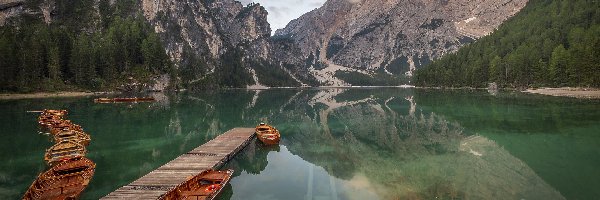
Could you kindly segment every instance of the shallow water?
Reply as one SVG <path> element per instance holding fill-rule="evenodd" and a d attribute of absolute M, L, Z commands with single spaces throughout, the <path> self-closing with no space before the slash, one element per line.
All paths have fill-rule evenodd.
<path fill-rule="evenodd" d="M 19 199 L 39 173 L 46 169 L 42 154 L 52 144 L 48 136 L 37 134 L 36 114 L 24 111 L 48 108 L 69 110 L 68 118 L 81 126 L 93 137 L 87 154 L 97 165 L 95 176 L 81 199 L 97 199 L 147 173 L 174 158 L 234 127 L 252 127 L 262 121 L 272 124 L 282 132 L 282 140 L 279 146 L 267 147 L 255 142 L 224 167 L 233 169 L 237 172 L 221 195 L 221 199 L 535 199 L 594 199 L 600 195 L 600 136 L 600 102 L 596 100 L 583 100 L 516 93 L 489 94 L 484 91 L 447 91 L 389 88 L 370 88 L 366 89 L 285 89 L 258 91 L 234 90 L 167 96 L 155 94 L 159 102 L 132 104 L 94 104 L 91 98 L 67 98 L 0 101 L 0 108 L 6 112 L 0 118 L 0 173 L 0 199 Z"/>

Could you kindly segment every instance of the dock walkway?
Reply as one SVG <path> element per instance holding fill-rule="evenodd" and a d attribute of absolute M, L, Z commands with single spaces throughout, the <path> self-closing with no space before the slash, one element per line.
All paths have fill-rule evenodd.
<path fill-rule="evenodd" d="M 178 157 L 146 175 L 133 182 L 114 191 L 100 199 L 156 199 L 174 187 L 187 180 L 187 178 L 198 174 L 207 169 L 220 167 L 231 159 L 251 141 L 254 137 L 255 128 L 234 128 L 202 145 Z"/>

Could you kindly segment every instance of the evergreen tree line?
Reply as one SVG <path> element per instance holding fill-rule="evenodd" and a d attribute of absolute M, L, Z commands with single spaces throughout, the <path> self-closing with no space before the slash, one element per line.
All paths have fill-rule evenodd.
<path fill-rule="evenodd" d="M 547 86 L 554 87 L 569 86 L 600 87 L 600 1 L 594 0 L 530 0 L 521 12 L 501 25 L 498 30 L 462 48 L 457 52 L 443 57 L 424 68 L 417 70 L 413 79 L 414 84 L 421 86 L 440 86 L 459 87 L 463 86 L 484 87 L 490 82 L 494 82 L 503 87 L 532 87 Z"/>
<path fill-rule="evenodd" d="M 94 27 L 85 27 L 89 22 L 82 17 L 78 25 L 74 20 L 54 22 L 48 25 L 35 16 L 23 16 L 17 24 L 0 27 L 0 91 L 13 92 L 52 91 L 77 89 L 98 90 L 114 87 L 126 82 L 128 77 L 133 77 L 142 81 L 148 81 L 153 75 L 171 72 L 172 66 L 157 35 L 149 24 L 140 16 L 122 18 L 118 15 L 110 15 L 114 12 L 105 0 L 102 0 L 100 8 L 102 21 L 98 28 Z M 66 12 L 70 10 L 81 12 L 81 10 L 90 9 L 91 2 L 78 6 L 69 5 L 57 5 L 58 12 Z M 113 8 L 118 10 L 123 1 Z M 84 13 L 78 13 L 82 16 L 88 16 Z"/>

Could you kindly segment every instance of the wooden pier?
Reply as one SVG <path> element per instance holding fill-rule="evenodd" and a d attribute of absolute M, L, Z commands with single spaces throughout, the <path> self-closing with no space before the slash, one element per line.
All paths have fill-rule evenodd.
<path fill-rule="evenodd" d="M 255 128 L 234 128 L 202 145 L 178 157 L 146 175 L 133 182 L 114 191 L 101 199 L 158 199 L 160 196 L 181 183 L 187 180 L 187 178 L 198 174 L 202 171 L 212 168 L 218 168 L 231 159 L 248 144 L 253 140 Z"/>

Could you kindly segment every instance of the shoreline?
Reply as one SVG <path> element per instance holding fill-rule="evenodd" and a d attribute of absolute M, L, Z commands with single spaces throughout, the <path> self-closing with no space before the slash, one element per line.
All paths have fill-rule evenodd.
<path fill-rule="evenodd" d="M 110 94 L 113 92 L 38 92 L 36 93 L 16 93 L 12 94 L 8 93 L 0 94 L 0 100 L 9 100 L 28 99 L 49 98 L 57 98 L 78 97 L 90 96 L 101 95 Z"/>
<path fill-rule="evenodd" d="M 572 87 L 550 88 L 531 88 L 521 91 L 522 93 L 537 94 L 549 96 L 566 97 L 584 99 L 600 99 L 600 88 L 586 88 Z M 116 92 L 37 92 L 35 93 L 0 93 L 0 100 L 36 99 L 41 98 L 63 98 L 74 97 L 97 96 L 102 95 L 113 94 Z M 410 85 L 402 85 L 398 86 L 329 86 L 307 87 L 278 87 L 256 88 L 230 88 L 228 89 L 258 90 L 281 89 L 308 89 L 312 88 L 319 89 L 333 89 L 337 88 L 342 89 L 379 88 L 403 88 L 426 89 L 440 89 L 444 90 L 448 89 L 453 90 L 467 89 L 474 90 L 484 90 L 488 88 L 478 88 L 464 87 L 456 88 L 434 87 L 417 87 Z M 504 88 L 504 90 L 509 89 L 510 88 Z"/>
<path fill-rule="evenodd" d="M 568 97 L 582 99 L 600 99 L 600 89 L 596 88 L 580 88 L 566 87 L 562 87 L 560 88 L 542 88 L 532 89 L 530 88 L 526 90 L 522 91 L 523 93 L 536 94 L 551 96 L 562 97 Z"/>

